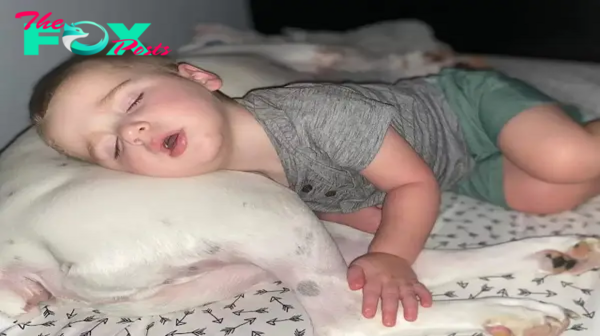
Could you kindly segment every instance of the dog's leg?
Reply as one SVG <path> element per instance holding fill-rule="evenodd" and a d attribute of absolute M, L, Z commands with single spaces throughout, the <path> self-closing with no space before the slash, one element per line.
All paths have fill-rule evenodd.
<path fill-rule="evenodd" d="M 421 281 L 428 287 L 433 287 L 471 277 L 501 275 L 513 272 L 533 270 L 554 274 L 565 272 L 579 274 L 600 266 L 600 241 L 596 238 L 588 238 L 575 235 L 568 236 L 534 237 L 485 247 L 460 250 L 423 250 L 415 263 L 414 268 Z M 339 246 L 345 260 L 349 262 L 367 251 L 372 235 L 341 225 L 326 222 L 325 226 Z"/>
<path fill-rule="evenodd" d="M 436 286 L 466 278 L 482 276 L 490 276 L 525 271 L 539 271 L 556 273 L 547 264 L 546 260 L 542 257 L 549 251 L 556 251 L 567 252 L 574 246 L 581 242 L 583 238 L 576 236 L 551 236 L 527 238 L 485 247 L 460 250 L 424 250 L 415 264 L 415 270 L 426 286 Z M 559 256 L 555 252 L 553 255 Z"/>
<path fill-rule="evenodd" d="M 458 278 L 498 275 L 522 271 L 537 271 L 545 273 L 556 274 L 566 272 L 574 274 L 579 274 L 600 266 L 600 241 L 596 238 L 576 236 L 554 236 L 552 237 L 533 237 L 482 248 L 462 250 L 425 250 L 415 265 L 417 273 L 428 286 L 438 285 L 458 280 Z"/>
<path fill-rule="evenodd" d="M 273 254 L 256 250 L 246 251 L 257 257 L 253 262 L 272 271 L 275 276 L 294 288 L 300 301 L 310 315 L 316 336 L 371 336 L 394 335 L 421 336 L 435 334 L 439 331 L 448 331 L 448 334 L 459 331 L 487 331 L 496 336 L 548 336 L 559 335 L 569 323 L 568 315 L 559 307 L 535 301 L 507 298 L 488 298 L 477 300 L 438 301 L 430 308 L 420 310 L 418 320 L 414 322 L 405 322 L 400 311 L 396 328 L 387 328 L 382 325 L 380 313 L 374 319 L 366 319 L 360 313 L 361 301 L 361 293 L 349 291 L 346 279 L 346 264 L 339 252 L 332 248 L 331 241 L 324 231 L 312 227 L 306 231 L 298 229 L 294 233 L 302 238 L 300 244 L 288 247 L 276 246 L 279 259 L 273 260 Z M 282 232 L 278 232 L 278 238 L 287 241 Z M 268 242 L 253 241 L 259 246 Z"/>
<path fill-rule="evenodd" d="M 543 303 L 535 300 L 506 298 L 483 298 L 472 300 L 468 299 L 460 300 L 454 300 L 436 301 L 432 307 L 420 310 L 418 319 L 413 322 L 407 322 L 399 317 L 396 328 L 388 328 L 379 332 L 363 333 L 369 336 L 391 335 L 414 336 L 437 335 L 449 335 L 455 333 L 475 333 L 485 331 L 494 336 L 558 336 L 568 327 L 571 318 L 579 318 L 574 312 L 566 311 L 555 305 Z"/>
<path fill-rule="evenodd" d="M 272 272 L 275 277 L 281 280 L 295 290 L 299 299 L 309 314 L 317 336 L 358 335 L 373 336 L 388 335 L 413 331 L 412 335 L 426 335 L 436 326 L 453 331 L 462 330 L 488 330 L 500 336 L 499 332 L 510 330 L 516 336 L 534 335 L 529 332 L 543 327 L 554 332 L 564 327 L 568 322 L 564 312 L 555 306 L 527 300 L 505 299 L 464 300 L 434 303 L 433 307 L 420 310 L 418 321 L 411 323 L 404 320 L 400 311 L 397 326 L 393 328 L 384 327 L 379 312 L 374 319 L 365 319 L 361 314 L 362 296 L 361 291 L 350 291 L 346 280 L 347 264 L 326 230 L 312 214 L 300 214 L 295 211 L 293 223 L 301 223 L 303 226 L 283 228 L 282 219 L 276 220 L 263 219 L 262 235 L 253 235 L 251 244 L 240 246 L 238 253 L 245 255 L 249 261 Z M 532 254 L 548 246 L 557 246 L 557 242 L 550 244 L 540 242 L 539 247 L 531 250 Z M 274 240 L 286 242 L 297 242 L 288 246 L 277 244 Z M 275 228 L 269 227 L 271 223 L 279 226 Z M 271 232 L 277 236 L 267 234 Z"/>
<path fill-rule="evenodd" d="M 447 335 L 459 332 L 470 332 L 475 333 L 485 331 L 494 336 L 559 336 L 569 324 L 569 317 L 577 317 L 575 313 L 565 311 L 558 306 L 533 300 L 508 298 L 484 298 L 475 300 L 454 300 L 436 301 L 431 308 L 420 309 L 417 321 L 411 323 L 407 322 L 399 315 L 395 328 L 382 329 L 376 325 L 371 325 L 369 330 L 364 327 L 352 329 L 359 335 L 401 335 L 406 336 Z M 503 274 L 502 268 L 489 267 L 490 259 L 509 264 L 504 270 L 509 269 L 513 266 L 536 269 L 540 268 L 539 252 L 549 248 L 558 248 L 566 252 L 582 240 L 577 237 L 544 237 L 528 239 L 522 242 L 514 242 L 473 250 L 445 251 L 425 250 L 417 262 L 420 274 L 430 285 L 436 283 L 435 277 L 439 276 L 447 280 L 452 278 L 465 276 L 465 272 L 476 274 L 481 269 Z M 349 262 L 367 250 L 371 235 L 337 224 L 325 222 L 325 226 L 329 231 L 342 252 L 344 259 Z M 593 245 L 591 240 L 588 245 L 580 244 L 575 251 L 583 257 L 592 255 L 586 252 L 586 248 Z M 450 264 L 457 269 L 443 268 Z M 498 258 L 498 252 L 506 259 Z M 372 322 L 379 322 L 376 317 Z M 512 263 L 517 260 L 518 266 Z M 426 269 L 432 267 L 431 272 Z"/>
<path fill-rule="evenodd" d="M 316 336 L 328 336 L 337 335 L 333 332 L 344 324 L 363 319 L 360 315 L 361 299 L 358 293 L 354 293 L 349 290 L 346 278 L 347 266 L 337 247 L 319 221 L 314 215 L 306 213 L 300 222 L 298 217 L 293 221 L 305 224 L 301 227 L 291 228 L 267 228 L 263 227 L 262 232 L 266 233 L 271 232 L 275 233 L 276 237 L 265 234 L 255 237 L 251 244 L 244 245 L 240 252 L 247 256 L 249 261 L 272 273 L 274 277 L 282 281 L 295 290 L 297 297 L 309 314 L 314 328 Z M 288 245 L 278 244 L 269 248 L 264 247 L 275 244 L 273 240 L 296 243 Z M 273 221 L 263 221 L 268 224 Z"/>
<path fill-rule="evenodd" d="M 38 282 L 30 278 L 28 275 L 33 274 L 25 269 L 21 269 L 17 266 L 0 271 L 0 313 L 12 318 L 16 318 L 24 322 L 39 315 L 39 304 L 50 299 L 50 293 Z"/>
<path fill-rule="evenodd" d="M 231 264 L 212 270 L 200 271 L 191 278 L 169 279 L 163 285 L 139 292 L 132 296 L 119 298 L 109 297 L 101 301 L 97 300 L 87 303 L 81 302 L 71 303 L 71 307 L 75 304 L 88 308 L 94 308 L 99 310 L 104 314 L 116 316 L 144 316 L 165 314 L 231 298 L 246 291 L 253 286 L 262 282 L 275 280 L 264 270 L 250 264 Z"/>
<path fill-rule="evenodd" d="M 51 268 L 53 263 L 40 249 L 37 249 L 30 244 L 16 242 L 12 239 L 9 239 L 0 246 L 0 314 L 25 322 L 39 314 L 39 304 L 49 300 L 51 296 L 50 292 L 45 288 L 40 277 L 40 270 Z"/>

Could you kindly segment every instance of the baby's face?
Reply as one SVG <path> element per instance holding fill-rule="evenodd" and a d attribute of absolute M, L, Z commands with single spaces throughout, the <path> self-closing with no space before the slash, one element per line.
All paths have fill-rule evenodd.
<path fill-rule="evenodd" d="M 227 144 L 227 132 L 223 113 L 226 106 L 211 91 L 218 90 L 221 85 L 220 78 L 189 65 L 179 65 L 179 75 L 153 71 L 142 68 L 116 68 L 109 65 L 97 64 L 79 72 L 62 84 L 51 101 L 46 115 L 47 137 L 70 155 L 95 163 L 107 168 L 145 175 L 164 177 L 176 177 L 196 175 L 214 170 L 224 158 Z"/>

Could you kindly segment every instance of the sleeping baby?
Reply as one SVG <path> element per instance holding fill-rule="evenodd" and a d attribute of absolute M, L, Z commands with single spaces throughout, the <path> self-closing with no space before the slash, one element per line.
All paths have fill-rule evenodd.
<path fill-rule="evenodd" d="M 92 56 L 74 56 L 43 77 L 34 90 L 30 105 L 33 121 L 46 143 L 63 154 L 110 169 L 156 177 L 184 177 L 224 170 L 235 170 L 261 174 L 294 191 L 322 219 L 344 224 L 374 234 L 367 252 L 349 264 L 347 276 L 349 288 L 363 291 L 363 316 L 371 319 L 380 308 L 384 325 L 393 326 L 401 303 L 405 320 L 415 321 L 419 307 L 432 305 L 432 294 L 418 281 L 411 265 L 422 250 L 438 215 L 441 191 L 451 191 L 509 209 L 537 214 L 553 213 L 574 208 L 600 192 L 600 123 L 583 124 L 578 111 L 568 108 L 525 83 L 494 71 L 447 68 L 435 75 L 400 80 L 393 84 L 299 83 L 251 91 L 242 98 L 233 99 L 220 92 L 222 81 L 217 75 L 185 63 L 176 63 L 163 56 L 108 56 L 97 54 Z"/>

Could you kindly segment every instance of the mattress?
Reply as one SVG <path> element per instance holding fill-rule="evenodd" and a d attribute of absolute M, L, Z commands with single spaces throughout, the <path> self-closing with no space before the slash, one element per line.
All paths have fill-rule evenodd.
<path fill-rule="evenodd" d="M 227 336 L 232 335 L 263 336 L 312 336 L 309 317 L 290 289 L 280 282 L 260 285 L 229 299 L 176 313 L 139 318 L 106 316 L 99 311 L 79 310 L 49 306 L 43 307 L 41 316 L 25 323 L 16 323 L 6 320 L 0 321 L 0 334 L 7 336 L 164 336 L 187 335 Z M 531 216 L 508 211 L 465 197 L 446 192 L 443 197 L 441 215 L 427 244 L 428 248 L 434 249 L 479 247 L 532 236 L 570 234 L 600 234 L 600 197 L 574 211 L 552 216 Z M 526 297 L 559 304 L 580 314 L 581 318 L 573 321 L 564 336 L 588 336 L 597 335 L 600 327 L 594 328 L 594 319 L 600 304 L 600 278 L 597 270 L 578 276 L 565 275 L 548 277 L 537 275 L 532 271 L 491 277 L 466 278 L 435 290 L 432 294 L 436 300 L 450 300 L 458 298 L 477 298 L 491 296 Z"/>

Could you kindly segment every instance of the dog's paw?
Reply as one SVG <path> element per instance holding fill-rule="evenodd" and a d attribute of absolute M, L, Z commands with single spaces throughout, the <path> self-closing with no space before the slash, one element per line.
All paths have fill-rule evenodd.
<path fill-rule="evenodd" d="M 502 325 L 486 327 L 485 329 L 487 333 L 493 336 L 558 336 L 564 331 L 565 327 L 559 321 L 549 317 L 543 324 L 533 325 L 527 328 L 523 329 L 519 328 L 515 329 L 507 327 Z"/>
<path fill-rule="evenodd" d="M 19 323 L 24 323 L 40 315 L 39 301 L 38 298 L 47 298 L 47 296 L 43 296 L 40 294 L 35 295 L 35 300 L 30 299 L 10 289 L 0 289 L 0 315 L 6 318 L 15 320 Z"/>
<path fill-rule="evenodd" d="M 27 305 L 27 301 L 21 296 L 17 294 L 10 290 L 0 290 L 0 314 L 10 318 L 16 318 L 27 313 L 26 309 Z"/>
<path fill-rule="evenodd" d="M 486 320 L 483 326 L 485 331 L 493 336 L 559 336 L 570 325 L 570 318 L 577 318 L 576 314 L 568 312 L 557 306 L 535 301 L 520 301 L 519 305 L 500 307 L 492 310 L 493 315 Z"/>
<path fill-rule="evenodd" d="M 576 275 L 584 273 L 595 268 L 600 267 L 600 239 L 587 237 L 582 239 L 565 251 L 547 250 L 539 252 L 536 256 L 539 260 L 541 270 L 553 274 L 567 273 Z"/>

